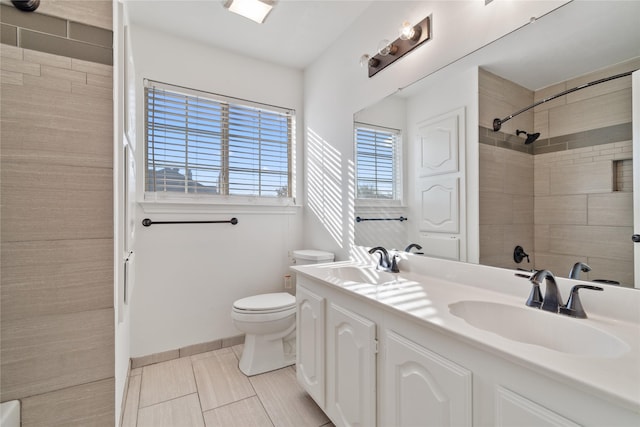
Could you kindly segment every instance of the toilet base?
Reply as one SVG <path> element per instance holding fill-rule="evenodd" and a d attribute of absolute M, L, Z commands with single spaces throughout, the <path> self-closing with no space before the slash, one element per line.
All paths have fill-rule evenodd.
<path fill-rule="evenodd" d="M 262 335 L 246 334 L 243 352 L 239 364 L 239 368 L 245 375 L 250 376 L 255 375 L 283 368 L 295 364 L 296 358 L 295 349 L 296 345 L 295 324 L 294 324 L 291 332 L 282 339 L 282 334 L 278 334 L 279 338 L 267 335 Z"/>

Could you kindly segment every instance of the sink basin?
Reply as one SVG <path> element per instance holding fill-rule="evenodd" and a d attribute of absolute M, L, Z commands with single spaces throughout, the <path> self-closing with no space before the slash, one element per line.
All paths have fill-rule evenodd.
<path fill-rule="evenodd" d="M 380 285 L 382 284 L 396 282 L 398 279 L 398 274 L 391 273 L 377 270 L 373 268 L 349 266 L 333 268 L 331 272 L 334 277 L 344 281 L 372 284 Z"/>
<path fill-rule="evenodd" d="M 491 302 L 470 300 L 457 302 L 449 305 L 450 313 L 464 320 L 469 324 L 477 328 L 494 333 L 511 340 L 543 347 L 556 351 L 570 354 L 593 357 L 613 358 L 618 357 L 629 351 L 629 347 L 626 343 L 615 336 L 586 324 L 584 320 L 571 318 L 563 315 L 546 312 L 541 310 L 524 306 L 521 307 Z"/>

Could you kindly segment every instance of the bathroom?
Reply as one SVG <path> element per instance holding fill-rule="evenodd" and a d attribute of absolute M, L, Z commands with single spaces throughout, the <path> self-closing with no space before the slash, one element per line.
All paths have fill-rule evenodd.
<path fill-rule="evenodd" d="M 296 130 L 296 202 L 279 206 L 248 205 L 183 208 L 159 201 L 144 201 L 142 179 L 128 178 L 130 194 L 125 200 L 122 181 L 117 181 L 116 231 L 111 233 L 117 250 L 109 261 L 117 283 L 114 303 L 97 302 L 92 306 L 111 311 L 117 322 L 102 333 L 115 349 L 115 359 L 102 362 L 101 373 L 57 387 L 50 381 L 28 396 L 38 396 L 76 384 L 107 383 L 106 394 L 116 394 L 109 411 L 116 421 L 120 413 L 129 359 L 149 356 L 169 358 L 184 349 L 192 350 L 200 344 L 226 340 L 225 345 L 236 343 L 239 338 L 228 314 L 232 303 L 240 297 L 282 289 L 295 248 L 320 248 L 334 253 L 338 261 L 361 256 L 352 246 L 357 236 L 350 178 L 353 158 L 353 114 L 500 37 L 527 25 L 531 16 L 541 17 L 566 2 L 486 2 L 479 0 L 447 5 L 442 2 L 350 2 L 353 21 L 328 50 L 308 59 L 308 66 L 278 65 L 271 61 L 237 54 L 222 46 L 214 47 L 179 37 L 143 21 L 150 2 L 116 2 L 114 75 L 124 97 L 116 103 L 118 119 L 115 174 L 121 180 L 129 163 L 138 174 L 144 169 L 140 160 L 143 154 L 142 87 L 144 78 L 295 109 L 298 123 Z M 358 63 L 361 54 L 375 52 L 381 38 L 395 38 L 397 24 L 406 19 L 418 19 L 432 14 L 434 39 L 370 79 Z M 211 218 L 219 219 L 238 218 L 238 225 L 165 225 L 141 226 L 141 220 L 199 220 Z M 461 260 L 472 262 L 480 258 L 478 230 L 468 229 Z M 180 6 L 164 11 L 175 20 L 175 30 L 192 25 Z M 470 76 L 459 88 L 464 98 L 477 99 L 477 77 Z M 467 222 L 478 213 L 478 201 L 469 196 L 466 208 Z M 458 99 L 438 97 L 443 112 L 460 106 Z M 513 109 L 488 113 L 502 118 L 523 106 L 514 104 Z M 477 102 L 468 102 L 467 117 L 477 115 Z M 63 11 L 63 17 L 82 22 L 76 11 Z M 140 23 L 128 23 L 126 14 L 135 10 Z M 63 369 L 51 361 L 42 361 L 52 371 Z M 6 228 L 13 226 L 3 213 L 3 243 Z M 102 207 L 112 194 L 108 193 L 95 203 Z M 93 367 L 86 352 L 78 361 Z M 48 2 L 42 1 L 42 13 L 60 12 L 46 8 Z M 476 130 L 468 129 L 468 140 L 474 140 Z M 465 190 L 470 195 L 475 190 L 471 181 Z M 58 315 L 78 311 L 63 307 Z M 163 46 L 165 55 L 157 56 L 158 46 Z M 411 210 L 406 225 L 413 228 Z M 185 74 L 183 62 L 193 64 Z M 456 30 L 466 27 L 464 39 Z M 120 260 L 129 259 L 126 270 Z M 3 278 L 3 302 L 7 297 Z M 384 236 L 380 235 L 380 244 L 386 245 Z M 110 352 L 107 344 L 99 351 Z M 34 314 L 34 322 L 43 316 Z M 209 70 L 216 69 L 215 79 Z M 100 225 L 111 220 L 108 216 Z"/>

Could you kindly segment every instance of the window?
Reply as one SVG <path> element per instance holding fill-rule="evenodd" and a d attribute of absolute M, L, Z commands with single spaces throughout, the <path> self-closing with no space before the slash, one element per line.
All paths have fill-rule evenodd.
<path fill-rule="evenodd" d="M 217 196 L 244 196 L 267 198 L 292 198 L 292 146 L 295 111 L 249 102 L 155 82 L 148 82 L 145 92 L 146 142 L 146 166 L 145 189 L 147 193 L 183 194 L 213 198 Z"/>
<path fill-rule="evenodd" d="M 400 131 L 396 129 L 385 128 L 356 122 L 355 129 L 357 199 L 400 201 L 401 197 L 400 173 L 399 160 Z"/>

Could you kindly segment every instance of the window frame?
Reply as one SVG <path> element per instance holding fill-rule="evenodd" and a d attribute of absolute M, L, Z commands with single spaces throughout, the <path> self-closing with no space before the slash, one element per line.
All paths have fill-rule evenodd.
<path fill-rule="evenodd" d="M 217 210 L 217 206 L 222 207 L 232 205 L 255 206 L 278 206 L 282 207 L 296 206 L 296 113 L 295 109 L 276 106 L 185 87 L 156 81 L 144 78 L 143 91 L 143 108 L 144 112 L 143 135 L 144 140 L 142 178 L 143 199 L 141 203 L 145 206 L 145 211 L 159 211 L 170 210 L 174 206 L 202 205 L 209 206 L 208 210 Z M 148 178 L 149 156 L 149 127 L 148 88 L 163 89 L 177 93 L 182 96 L 191 96 L 200 97 L 210 101 L 222 104 L 230 104 L 246 108 L 278 113 L 288 116 L 288 151 L 287 168 L 289 195 L 285 197 L 277 196 L 213 194 L 173 191 L 149 191 L 147 182 Z M 221 141 L 222 156 L 229 157 L 228 128 L 224 132 L 225 141 Z M 226 177 L 224 185 L 228 187 L 228 163 L 226 167 L 220 166 L 220 173 L 224 172 Z"/>
<path fill-rule="evenodd" d="M 403 151 L 403 130 L 379 125 L 374 125 L 366 122 L 354 121 L 353 137 L 354 157 L 355 195 L 354 193 L 355 205 L 358 207 L 402 207 L 404 204 L 403 159 L 402 155 Z M 392 151 L 393 155 L 392 163 L 394 167 L 392 184 L 394 188 L 395 197 L 391 199 L 365 198 L 358 198 L 358 129 L 363 129 L 392 133 L 395 137 L 395 144 Z"/>

